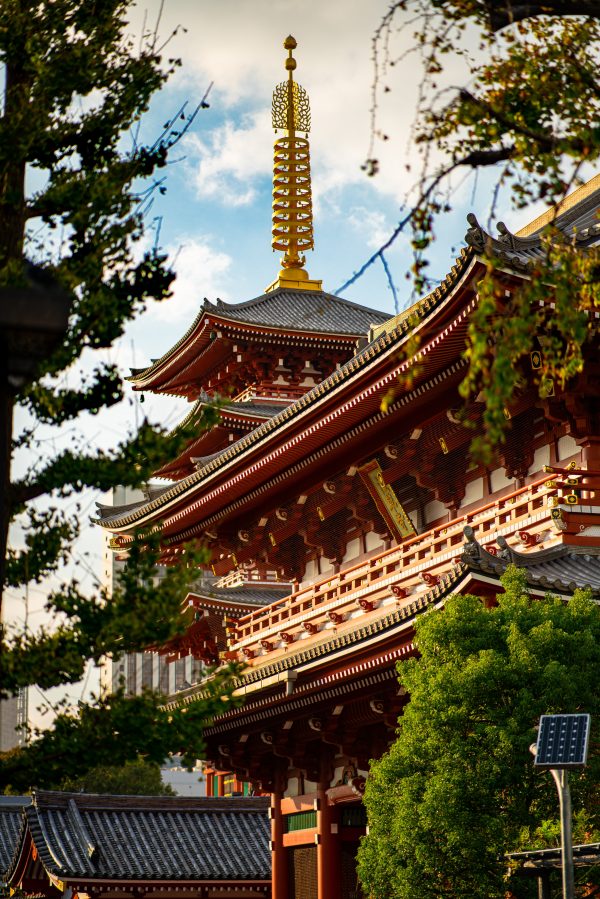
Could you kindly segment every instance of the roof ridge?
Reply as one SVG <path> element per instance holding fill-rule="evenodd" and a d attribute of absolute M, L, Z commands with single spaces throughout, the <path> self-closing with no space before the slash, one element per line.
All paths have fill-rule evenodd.
<path fill-rule="evenodd" d="M 123 809 L 131 812 L 140 811 L 170 811 L 232 809 L 239 808 L 246 811 L 256 811 L 268 806 L 268 797 L 198 797 L 176 796 L 85 793 L 36 790 L 34 794 L 35 809 L 39 812 L 46 809 L 61 808 L 69 812 L 74 805 L 80 816 L 81 810 L 114 810 Z"/>
<path fill-rule="evenodd" d="M 578 186 L 572 193 L 566 195 L 557 203 L 547 209 L 516 232 L 517 237 L 539 236 L 539 232 L 547 225 L 551 223 L 558 224 L 559 220 L 568 221 L 569 214 L 573 214 L 578 209 L 592 207 L 594 203 L 594 196 L 598 199 L 597 195 L 600 190 L 600 172 L 583 184 Z"/>
<path fill-rule="evenodd" d="M 368 313 L 372 313 L 389 317 L 388 313 L 381 310 L 374 309 L 325 291 L 309 290 L 302 290 L 302 296 L 313 296 L 319 299 L 325 298 Z M 275 297 L 284 294 L 295 293 L 299 292 L 291 288 L 279 287 L 272 291 L 266 292 L 252 299 L 238 303 L 226 303 L 219 307 L 221 309 L 230 307 L 242 309 L 251 308 L 256 305 L 259 305 Z"/>
<path fill-rule="evenodd" d="M 98 847 L 92 840 L 87 829 L 77 805 L 72 797 L 68 799 L 67 808 L 67 815 L 71 822 L 79 839 L 81 840 L 83 850 L 87 856 L 92 871 L 96 871 L 96 864 L 98 852 Z"/>

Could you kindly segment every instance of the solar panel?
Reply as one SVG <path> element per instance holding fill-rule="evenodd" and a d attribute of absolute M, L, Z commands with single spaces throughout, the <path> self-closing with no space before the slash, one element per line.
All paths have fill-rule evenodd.
<path fill-rule="evenodd" d="M 556 715 L 542 715 L 540 719 L 534 766 L 548 768 L 573 768 L 585 766 L 588 752 L 588 742 L 591 718 L 589 714 L 560 714 Z"/>

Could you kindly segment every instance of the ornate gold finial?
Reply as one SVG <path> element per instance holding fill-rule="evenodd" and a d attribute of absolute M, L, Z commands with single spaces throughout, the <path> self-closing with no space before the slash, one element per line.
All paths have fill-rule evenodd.
<path fill-rule="evenodd" d="M 314 248 L 313 231 L 309 144 L 306 137 L 298 137 L 296 131 L 302 131 L 307 135 L 310 129 L 310 107 L 307 93 L 292 77 L 297 64 L 292 52 L 298 44 L 291 35 L 284 40 L 284 48 L 289 51 L 284 65 L 288 73 L 288 79 L 277 86 L 273 94 L 272 109 L 272 122 L 275 130 L 281 129 L 287 133 L 276 141 L 274 147 L 273 210 L 272 249 L 283 251 L 282 268 L 276 281 L 268 287 L 267 291 L 282 287 L 300 289 L 321 290 L 322 282 L 311 280 L 303 267 L 305 260 L 303 251 Z"/>

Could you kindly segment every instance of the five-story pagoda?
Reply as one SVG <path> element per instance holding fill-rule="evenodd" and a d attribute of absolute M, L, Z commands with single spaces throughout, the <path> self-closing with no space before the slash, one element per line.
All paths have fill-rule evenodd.
<path fill-rule="evenodd" d="M 175 481 L 149 500 L 126 509 L 102 509 L 101 525 L 112 533 L 122 553 L 138 526 L 160 525 L 166 563 L 189 538 L 200 538 L 210 550 L 212 579 L 186 599 L 195 614 L 187 634 L 164 649 L 173 657 L 188 653 L 203 659 L 234 658 L 247 664 L 237 688 L 245 704 L 220 716 L 204 731 L 214 771 L 232 771 L 241 780 L 270 793 L 273 899 L 350 899 L 359 896 L 353 859 L 366 823 L 361 798 L 370 759 L 380 757 L 392 740 L 406 696 L 398 680 L 396 662 L 414 653 L 414 619 L 428 609 L 442 607 L 449 593 L 471 592 L 490 604 L 501 589 L 499 577 L 511 561 L 525 569 L 532 597 L 551 591 L 567 600 L 583 584 L 600 596 L 600 419 L 597 413 L 599 338 L 595 329 L 583 372 L 571 383 L 537 389 L 545 342 L 523 364 L 521 385 L 506 410 L 507 438 L 489 465 L 470 461 L 469 444 L 482 427 L 483 405 L 477 397 L 464 404 L 457 391 L 466 371 L 467 330 L 491 253 L 496 258 L 498 283 L 507 299 L 534 270 L 546 219 L 535 220 L 521 233 L 491 237 L 470 215 L 465 247 L 441 285 L 395 319 L 327 294 L 304 271 L 303 251 L 313 245 L 307 143 L 295 133 L 309 126 L 307 98 L 293 80 L 295 40 L 286 39 L 288 80 L 274 92 L 274 124 L 286 132 L 275 148 L 274 247 L 285 251 L 281 273 L 264 295 L 243 304 L 205 304 L 184 338 L 152 366 L 133 375 L 134 388 L 184 395 L 200 404 L 216 394 L 227 399 L 218 425 L 160 471 Z M 554 214 L 555 225 L 582 250 L 599 240 L 600 182 L 598 178 L 575 193 Z M 203 687 L 200 683 L 170 698 L 173 705 L 193 703 Z M 550 287 L 545 304 L 550 314 L 553 300 Z"/>

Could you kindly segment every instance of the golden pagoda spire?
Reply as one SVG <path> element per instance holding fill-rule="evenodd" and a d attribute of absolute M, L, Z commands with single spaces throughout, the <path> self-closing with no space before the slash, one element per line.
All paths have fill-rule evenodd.
<path fill-rule="evenodd" d="M 282 286 L 293 289 L 322 290 L 322 281 L 311 280 L 303 267 L 305 260 L 303 251 L 314 248 L 309 144 L 307 137 L 310 127 L 310 108 L 307 93 L 292 77 L 297 64 L 292 52 L 298 44 L 291 35 L 284 40 L 284 48 L 289 51 L 284 65 L 288 73 L 288 79 L 277 86 L 273 94 L 272 111 L 272 122 L 275 130 L 284 130 L 285 135 L 277 139 L 274 146 L 273 209 L 272 249 L 283 251 L 282 268 L 277 279 L 267 288 L 267 292 Z M 296 131 L 305 132 L 305 137 L 298 137 Z"/>

